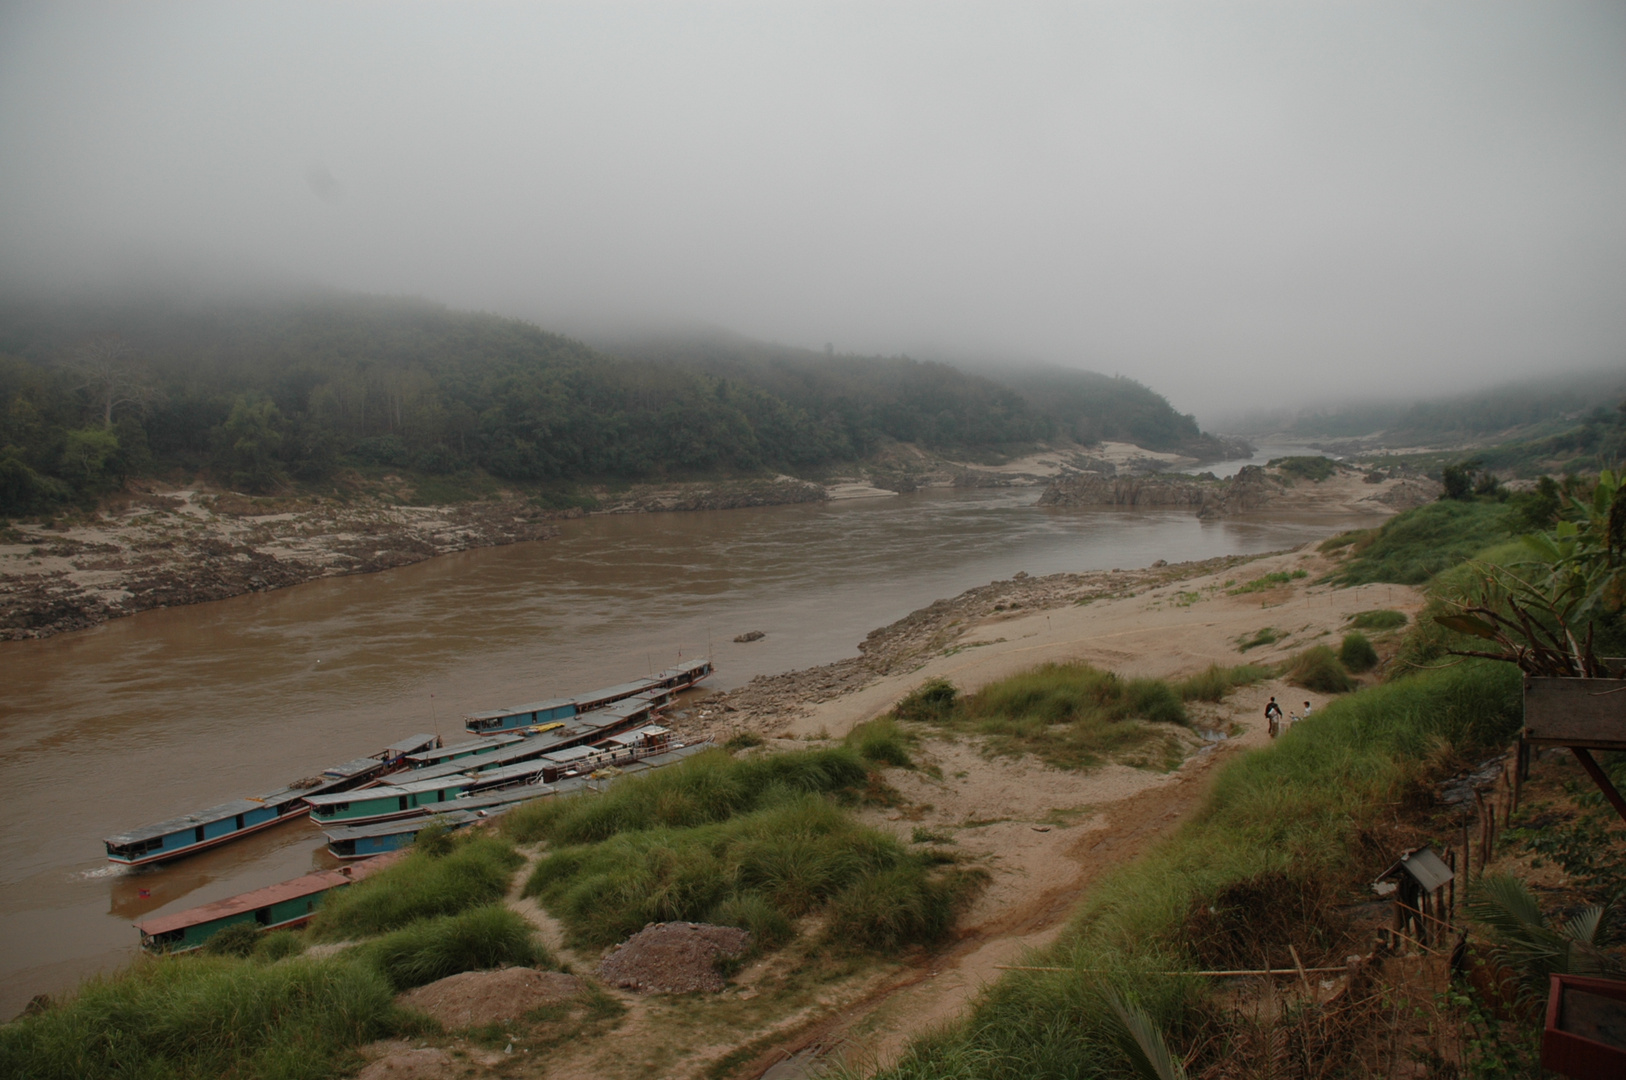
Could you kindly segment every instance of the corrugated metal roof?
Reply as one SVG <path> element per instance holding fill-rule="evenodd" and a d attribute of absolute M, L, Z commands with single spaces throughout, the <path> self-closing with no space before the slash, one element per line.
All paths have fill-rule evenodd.
<path fill-rule="evenodd" d="M 332 888 L 361 880 L 403 857 L 406 852 L 391 852 L 340 870 L 322 871 L 169 915 L 157 917 L 135 925 L 145 935 L 152 936 L 251 911 L 289 900 L 324 892 Z"/>
<path fill-rule="evenodd" d="M 1403 870 L 1427 892 L 1431 893 L 1452 880 L 1454 875 L 1448 866 L 1430 847 L 1426 846 L 1404 854 L 1381 876 L 1380 880 L 1394 876 Z"/>
<path fill-rule="evenodd" d="M 397 757 L 414 752 L 433 748 L 441 741 L 437 734 L 421 733 L 388 745 L 381 754 L 385 757 Z"/>
<path fill-rule="evenodd" d="M 379 759 L 372 757 L 361 757 L 324 770 L 322 775 L 336 779 L 344 779 L 363 774 L 373 769 L 377 769 L 381 767 Z"/>
<path fill-rule="evenodd" d="M 263 809 L 266 803 L 257 800 L 239 799 L 165 821 L 145 826 L 106 838 L 104 842 L 112 844 L 124 844 L 177 832 L 233 817 L 238 814 Z"/>

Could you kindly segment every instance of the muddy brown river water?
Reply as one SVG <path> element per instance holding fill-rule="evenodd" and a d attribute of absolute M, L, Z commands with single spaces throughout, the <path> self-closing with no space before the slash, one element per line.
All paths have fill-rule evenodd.
<path fill-rule="evenodd" d="M 61 992 L 88 974 L 116 966 L 138 951 L 133 921 L 190 907 L 332 865 L 315 828 L 303 819 L 164 867 L 132 870 L 105 862 L 102 836 L 269 789 L 424 730 L 458 737 L 463 713 L 596 688 L 709 651 L 717 662 L 714 688 L 850 656 L 867 633 L 941 597 L 1014 574 L 1125 568 L 1284 548 L 1370 518 L 1199 522 L 1189 511 L 1044 510 L 1030 488 L 987 492 L 931 491 L 900 497 L 721 512 L 608 516 L 566 522 L 556 540 L 460 553 L 380 574 L 332 579 L 205 605 L 149 612 L 55 639 L 0 643 L 0 787 L 7 801 L 0 823 L 0 1019 L 15 1015 L 34 994 Z M 736 634 L 764 630 L 761 642 L 734 644 Z"/>

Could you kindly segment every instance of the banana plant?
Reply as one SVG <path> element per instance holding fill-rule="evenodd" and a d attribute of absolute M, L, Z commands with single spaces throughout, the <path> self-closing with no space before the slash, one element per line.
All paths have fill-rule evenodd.
<path fill-rule="evenodd" d="M 1482 587 L 1475 601 L 1461 603 L 1456 613 L 1435 617 L 1441 626 L 1494 644 L 1498 649 L 1450 650 L 1457 655 L 1482 657 L 1515 663 L 1528 675 L 1595 678 L 1626 675 L 1597 656 L 1593 646 L 1596 619 L 1621 613 L 1626 603 L 1626 484 L 1612 471 L 1604 470 L 1588 499 L 1566 499 L 1565 516 L 1550 533 L 1535 533 L 1520 538 L 1529 557 L 1509 566 L 1489 566 L 1482 568 Z"/>

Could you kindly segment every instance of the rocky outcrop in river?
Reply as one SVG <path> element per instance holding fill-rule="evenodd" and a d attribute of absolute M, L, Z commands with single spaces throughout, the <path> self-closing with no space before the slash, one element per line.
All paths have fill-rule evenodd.
<path fill-rule="evenodd" d="M 217 600 L 331 576 L 366 573 L 405 565 L 450 552 L 545 538 L 555 534 L 549 520 L 580 515 L 581 511 L 550 512 L 524 500 L 504 499 L 434 507 L 397 506 L 369 499 L 346 503 L 323 499 L 282 502 L 269 514 L 245 498 L 183 491 L 172 494 L 137 496 L 122 511 L 89 523 L 55 530 L 46 526 L 12 526 L 0 538 L 0 640 L 43 637 L 84 628 L 139 611 Z"/>
<path fill-rule="evenodd" d="M 1152 508 L 1177 507 L 1201 508 L 1212 495 L 1218 483 L 1192 477 L 1163 474 L 1133 477 L 1110 476 L 1095 472 L 1086 472 L 1060 478 L 1050 483 L 1039 498 L 1039 505 L 1070 507 L 1095 506 L 1122 506 Z"/>

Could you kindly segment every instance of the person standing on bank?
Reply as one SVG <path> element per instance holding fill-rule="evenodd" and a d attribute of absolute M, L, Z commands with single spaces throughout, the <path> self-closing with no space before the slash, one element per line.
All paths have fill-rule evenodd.
<path fill-rule="evenodd" d="M 1267 720 L 1269 737 L 1275 738 L 1279 735 L 1282 712 L 1273 695 L 1265 708 L 1265 716 Z"/>

